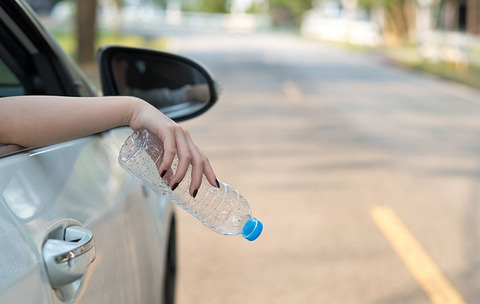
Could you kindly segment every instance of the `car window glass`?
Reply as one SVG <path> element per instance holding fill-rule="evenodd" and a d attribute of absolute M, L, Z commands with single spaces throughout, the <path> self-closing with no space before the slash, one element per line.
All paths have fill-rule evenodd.
<path fill-rule="evenodd" d="M 18 79 L 1 58 L 0 59 L 0 97 L 19 95 L 25 95 L 25 90 L 23 86 Z"/>

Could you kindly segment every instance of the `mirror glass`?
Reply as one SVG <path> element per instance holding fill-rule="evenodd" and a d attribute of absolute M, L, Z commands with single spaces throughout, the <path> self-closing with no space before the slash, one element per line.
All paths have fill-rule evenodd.
<path fill-rule="evenodd" d="M 212 93 L 206 77 L 197 66 L 191 64 L 187 61 L 183 61 L 176 58 L 162 57 L 143 53 L 119 52 L 112 55 L 110 64 L 115 84 L 120 95 L 125 95 L 138 97 L 148 102 L 166 114 L 175 114 L 172 116 L 179 116 L 188 115 L 201 109 L 212 99 Z"/>

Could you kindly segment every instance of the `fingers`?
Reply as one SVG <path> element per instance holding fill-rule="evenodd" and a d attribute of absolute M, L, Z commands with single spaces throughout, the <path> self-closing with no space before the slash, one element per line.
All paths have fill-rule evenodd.
<path fill-rule="evenodd" d="M 201 185 L 204 173 L 208 181 L 212 186 L 217 187 L 217 182 L 215 174 L 207 158 L 198 148 L 193 142 L 189 133 L 185 130 L 177 125 L 171 132 L 164 136 L 163 140 L 164 146 L 164 153 L 163 160 L 158 168 L 160 173 L 168 172 L 165 177 L 170 177 L 168 178 L 163 178 L 169 183 L 169 187 L 174 190 L 184 178 L 188 171 L 190 164 L 191 166 L 191 181 L 189 187 L 189 192 L 191 196 L 195 197 Z M 178 157 L 178 165 L 176 168 L 172 168 L 172 163 L 176 154 Z M 172 177 L 172 170 L 175 171 Z"/>
<path fill-rule="evenodd" d="M 130 126 L 133 130 L 147 129 L 152 134 L 157 136 L 163 144 L 164 151 L 162 160 L 157 168 L 160 174 L 173 190 L 184 178 L 190 165 L 192 166 L 191 181 L 189 191 L 193 197 L 195 191 L 200 187 L 203 175 L 205 175 L 208 181 L 212 186 L 217 187 L 217 181 L 214 172 L 207 159 L 194 143 L 189 133 L 169 118 L 149 104 L 139 98 L 130 99 L 131 103 L 131 107 L 127 121 Z M 171 167 L 176 155 L 178 155 L 179 162 L 177 168 Z"/>
<path fill-rule="evenodd" d="M 176 154 L 175 141 L 173 137 L 168 135 L 161 138 L 161 139 L 163 143 L 163 158 L 159 167 L 158 166 L 158 170 L 164 179 L 166 177 L 165 174 L 166 172 L 170 172 L 170 174 L 168 174 L 169 179 L 167 180 L 171 180 L 172 175 L 171 171 L 177 169 L 175 168 L 171 168 L 174 158 Z"/>
<path fill-rule="evenodd" d="M 202 162 L 194 161 L 194 164 L 192 165 L 191 178 L 191 183 L 189 189 L 189 193 L 194 197 L 196 196 L 197 192 L 200 187 L 202 182 L 203 170 L 203 165 L 200 163 Z"/>
<path fill-rule="evenodd" d="M 205 175 L 208 181 L 211 185 L 215 187 L 219 187 L 219 183 L 217 179 L 213 169 L 210 164 L 209 160 L 200 150 L 193 142 L 191 138 L 189 133 L 187 131 L 186 135 L 188 138 L 192 151 L 196 151 L 195 156 L 192 163 L 193 167 L 192 172 L 192 184 L 190 188 L 191 191 L 194 191 L 200 187 L 203 175 Z M 198 179 L 198 185 L 195 183 Z"/>
<path fill-rule="evenodd" d="M 192 196 L 195 197 L 197 192 L 201 185 L 202 181 L 203 175 L 205 175 L 207 179 L 212 186 L 217 187 L 217 180 L 213 171 L 210 165 L 208 158 L 193 144 L 192 150 L 196 150 L 195 156 L 192 161 L 191 183 L 190 186 L 189 191 Z"/>
<path fill-rule="evenodd" d="M 188 138 L 185 130 L 179 128 L 176 130 L 174 135 L 178 159 L 178 165 L 175 171 L 175 173 L 170 182 L 170 187 L 174 190 L 183 179 L 185 176 L 190 164 L 192 163 L 193 156 L 188 142 Z"/>
<path fill-rule="evenodd" d="M 210 164 L 207 158 L 206 161 L 206 165 L 204 165 L 204 173 L 209 183 L 213 186 L 219 188 L 219 182 L 217 179 L 213 169 Z"/>

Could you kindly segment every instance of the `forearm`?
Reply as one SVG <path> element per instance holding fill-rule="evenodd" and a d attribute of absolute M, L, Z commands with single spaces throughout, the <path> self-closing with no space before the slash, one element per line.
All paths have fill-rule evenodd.
<path fill-rule="evenodd" d="M 8 97 L 0 99 L 0 143 L 7 144 L 14 144 L 29 147 L 43 146 L 100 132 L 115 127 L 129 124 L 133 110 L 141 100 L 130 97 L 99 97 L 77 98 L 53 96 L 20 96 L 18 97 Z"/>
<path fill-rule="evenodd" d="M 133 97 L 90 97 L 25 96 L 0 98 L 0 144 L 14 144 L 26 147 L 35 147 L 48 145 L 100 132 L 117 126 L 128 125 L 135 130 L 146 129 L 162 141 L 164 150 L 163 159 L 159 167 L 159 173 L 168 170 L 171 166 L 176 154 L 179 159 L 179 164 L 170 182 L 170 188 L 182 181 L 190 165 L 192 166 L 192 180 L 189 191 L 192 196 L 200 186 L 204 173 L 212 187 L 217 185 L 216 178 L 208 160 L 193 142 L 189 133 L 154 107 L 143 100 Z"/>

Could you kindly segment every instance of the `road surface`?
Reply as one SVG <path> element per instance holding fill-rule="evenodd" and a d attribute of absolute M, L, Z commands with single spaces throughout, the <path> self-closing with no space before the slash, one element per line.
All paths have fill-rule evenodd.
<path fill-rule="evenodd" d="M 198 33 L 169 38 L 170 50 L 197 58 L 211 69 L 223 87 L 219 103 L 204 115 L 184 124 L 210 159 L 220 179 L 236 187 L 249 201 L 255 215 L 266 225 L 262 236 L 255 242 L 215 234 L 179 209 L 179 270 L 177 300 L 179 304 L 308 303 L 351 304 L 414 303 L 480 303 L 480 92 L 419 73 L 394 67 L 377 55 L 352 52 L 286 35 Z"/>

